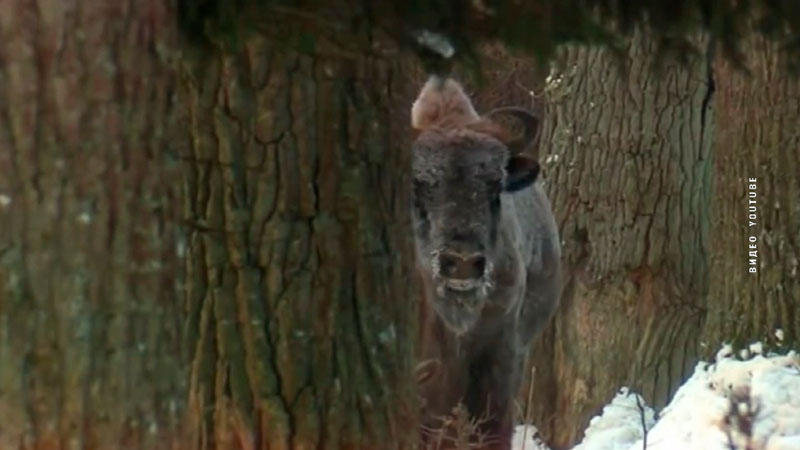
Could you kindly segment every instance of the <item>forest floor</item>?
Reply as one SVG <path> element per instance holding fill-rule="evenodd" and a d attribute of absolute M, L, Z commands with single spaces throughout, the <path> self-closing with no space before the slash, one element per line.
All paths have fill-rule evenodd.
<path fill-rule="evenodd" d="M 600 414 L 592 419 L 582 442 L 572 450 L 800 450 L 800 354 L 793 351 L 781 355 L 772 353 L 764 354 L 762 344 L 756 343 L 739 354 L 734 354 L 729 346 L 724 346 L 717 354 L 715 362 L 699 362 L 691 378 L 682 385 L 668 406 L 656 414 L 640 396 L 623 387 Z M 514 450 L 550 450 L 537 438 L 535 426 L 518 426 L 514 438 Z"/>

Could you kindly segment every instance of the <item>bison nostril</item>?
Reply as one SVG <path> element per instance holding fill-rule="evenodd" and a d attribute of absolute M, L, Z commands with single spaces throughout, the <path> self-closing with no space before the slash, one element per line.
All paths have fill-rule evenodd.
<path fill-rule="evenodd" d="M 482 277 L 486 269 L 486 258 L 481 255 L 474 255 L 467 258 L 455 253 L 443 253 L 439 255 L 438 267 L 440 275 L 447 278 L 462 279 L 477 279 Z"/>
<path fill-rule="evenodd" d="M 486 258 L 480 255 L 471 257 L 471 262 L 474 275 L 475 278 L 479 278 L 484 274 L 486 267 Z"/>
<path fill-rule="evenodd" d="M 456 274 L 458 267 L 458 256 L 447 253 L 439 255 L 439 271 L 442 276 L 448 277 L 452 277 Z"/>

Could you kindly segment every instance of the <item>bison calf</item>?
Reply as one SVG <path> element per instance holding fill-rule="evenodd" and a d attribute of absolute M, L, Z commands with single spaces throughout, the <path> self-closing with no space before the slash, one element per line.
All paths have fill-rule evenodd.
<path fill-rule="evenodd" d="M 520 385 L 525 358 L 533 338 L 556 309 L 560 293 L 560 249 L 558 232 L 548 199 L 538 181 L 539 165 L 534 158 L 521 153 L 535 137 L 540 122 L 530 112 L 517 108 L 500 108 L 480 118 L 458 82 L 433 76 L 424 86 L 412 108 L 412 126 L 421 132 L 413 144 L 413 200 L 412 213 L 417 264 L 424 287 L 422 362 L 418 376 L 423 405 L 423 439 L 427 449 L 451 446 L 456 433 L 444 418 L 461 403 L 486 444 L 478 447 L 509 449 L 513 429 L 512 403 Z M 518 119 L 526 129 L 522 136 L 514 139 L 504 127 L 490 118 L 503 113 Z"/>

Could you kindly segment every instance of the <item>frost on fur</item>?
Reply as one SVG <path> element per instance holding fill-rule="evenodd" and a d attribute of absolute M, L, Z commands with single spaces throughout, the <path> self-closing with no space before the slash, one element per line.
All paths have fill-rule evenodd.
<path fill-rule="evenodd" d="M 422 130 L 444 125 L 456 126 L 468 124 L 479 120 L 479 116 L 475 110 L 470 100 L 459 83 L 451 79 L 444 79 L 434 76 L 429 79 L 423 87 L 412 107 L 411 114 L 412 125 L 415 129 Z"/>

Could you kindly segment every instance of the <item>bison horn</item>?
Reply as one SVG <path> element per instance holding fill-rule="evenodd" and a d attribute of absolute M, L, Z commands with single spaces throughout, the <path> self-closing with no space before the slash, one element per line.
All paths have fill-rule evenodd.
<path fill-rule="evenodd" d="M 507 114 L 517 119 L 523 124 L 524 130 L 522 136 L 516 138 L 506 143 L 506 145 L 512 154 L 517 154 L 523 152 L 534 140 L 537 136 L 539 128 L 540 121 L 539 117 L 534 114 L 530 111 L 524 108 L 518 107 L 501 107 L 492 110 L 485 114 L 488 117 L 497 114 Z"/>

